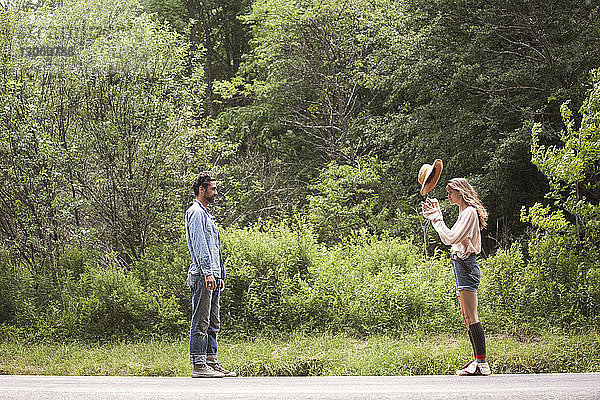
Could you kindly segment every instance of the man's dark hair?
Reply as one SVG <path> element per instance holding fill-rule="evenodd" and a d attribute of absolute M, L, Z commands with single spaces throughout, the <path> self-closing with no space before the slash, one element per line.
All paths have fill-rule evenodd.
<path fill-rule="evenodd" d="M 193 191 L 195 196 L 198 196 L 200 186 L 204 187 L 206 189 L 212 181 L 216 181 L 216 179 L 211 175 L 213 174 L 209 171 L 203 171 L 198 174 L 194 180 L 192 186 Z"/>

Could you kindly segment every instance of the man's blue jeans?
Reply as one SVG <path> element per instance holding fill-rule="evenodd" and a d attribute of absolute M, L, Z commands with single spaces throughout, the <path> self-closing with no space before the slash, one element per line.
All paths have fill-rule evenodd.
<path fill-rule="evenodd" d="M 190 331 L 190 364 L 206 364 L 207 356 L 211 359 L 216 360 L 217 348 L 217 335 L 220 325 L 220 306 L 219 302 L 220 296 L 220 290 L 210 290 L 206 288 L 205 279 L 203 275 L 197 275 L 192 288 L 192 315 Z M 217 288 L 221 288 L 221 279 L 215 278 L 217 284 Z"/>

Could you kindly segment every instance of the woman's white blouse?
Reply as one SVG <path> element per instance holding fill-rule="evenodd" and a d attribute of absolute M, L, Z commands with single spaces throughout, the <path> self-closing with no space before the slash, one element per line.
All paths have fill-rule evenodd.
<path fill-rule="evenodd" d="M 481 234 L 478 215 L 476 210 L 473 206 L 469 206 L 460 212 L 456 223 L 449 229 L 441 218 L 432 224 L 440 236 L 443 243 L 448 245 L 452 245 L 452 253 L 456 253 L 461 258 L 466 258 L 472 254 L 479 254 L 481 250 Z"/>

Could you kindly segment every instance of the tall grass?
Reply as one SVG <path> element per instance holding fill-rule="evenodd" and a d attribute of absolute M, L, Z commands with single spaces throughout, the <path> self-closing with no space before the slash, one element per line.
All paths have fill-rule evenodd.
<path fill-rule="evenodd" d="M 374 335 L 363 340 L 339 334 L 306 335 L 298 333 L 278 338 L 257 337 L 250 340 L 227 338 L 220 341 L 219 359 L 222 364 L 244 376 L 363 375 L 394 375 L 451 374 L 473 356 L 471 346 L 465 335 L 435 334 L 409 334 L 398 337 Z M 182 376 L 188 376 L 191 368 L 187 363 L 188 340 L 182 339 L 173 341 L 122 342 L 102 344 L 80 343 L 58 344 L 25 344 L 21 342 L 7 341 L 0 343 L 0 374 Z M 527 337 L 496 335 L 488 337 L 489 360 L 494 373 L 600 372 L 600 334 L 594 331 L 580 335 L 568 335 L 557 332 L 546 332 L 538 336 Z"/>

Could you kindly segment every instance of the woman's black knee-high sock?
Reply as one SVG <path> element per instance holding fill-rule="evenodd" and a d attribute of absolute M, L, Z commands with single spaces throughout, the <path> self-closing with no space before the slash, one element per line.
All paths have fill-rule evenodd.
<path fill-rule="evenodd" d="M 485 336 L 482 324 L 479 322 L 469 326 L 469 330 L 472 336 L 474 346 L 476 355 L 476 359 L 481 361 L 485 361 L 486 357 L 486 353 Z"/>
<path fill-rule="evenodd" d="M 473 336 L 470 329 L 468 329 L 468 334 L 473 351 L 474 355 L 474 358 L 477 354 L 475 346 L 473 339 Z"/>

